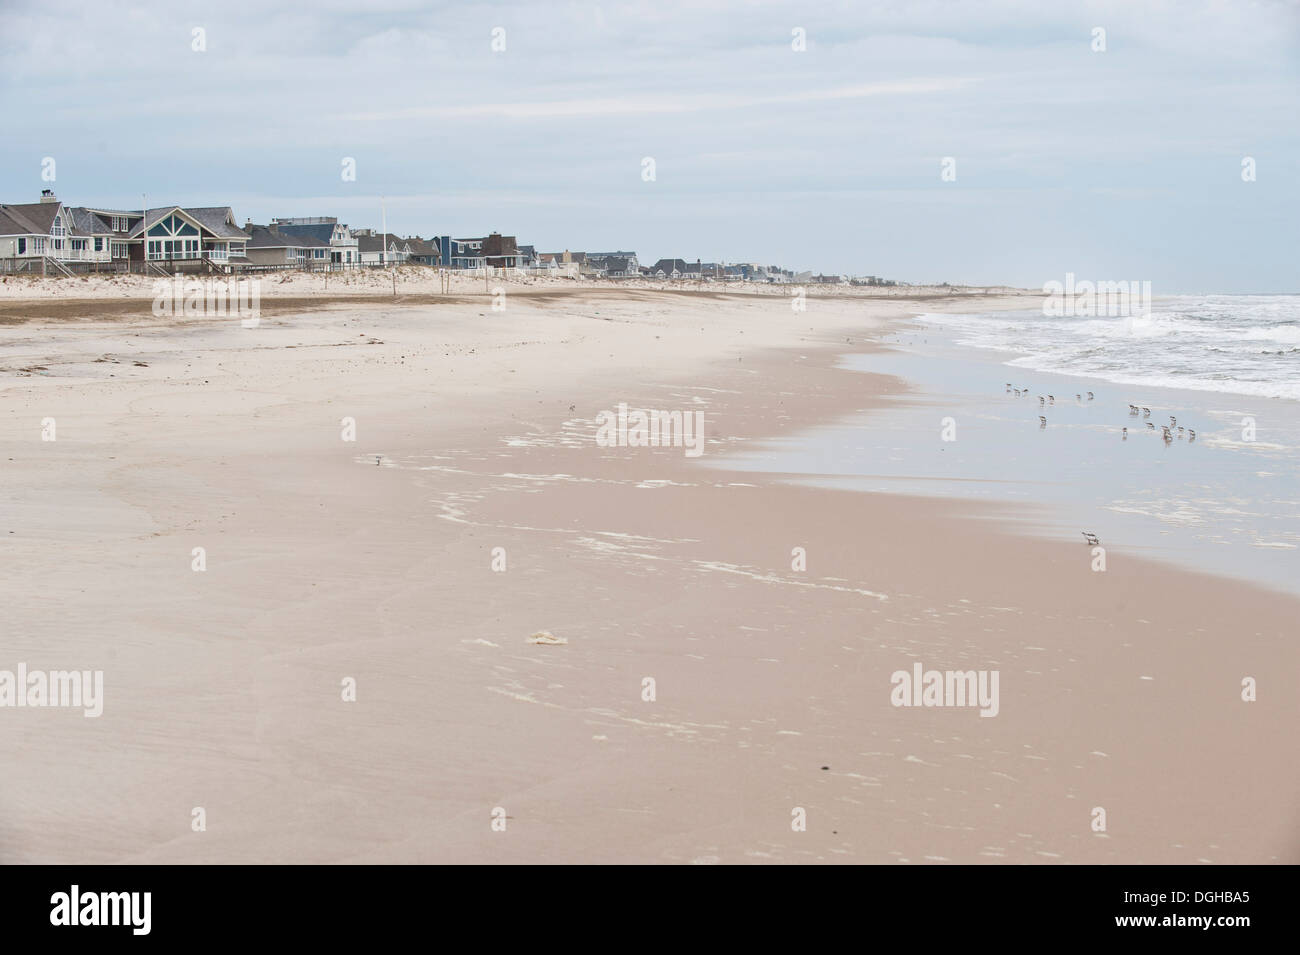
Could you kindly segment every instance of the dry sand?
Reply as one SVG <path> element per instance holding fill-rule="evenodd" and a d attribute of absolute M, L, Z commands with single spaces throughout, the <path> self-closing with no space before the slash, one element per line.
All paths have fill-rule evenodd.
<path fill-rule="evenodd" d="M 618 406 L 704 411 L 707 456 L 872 405 L 883 381 L 832 367 L 838 353 L 866 349 L 892 318 L 972 304 L 941 290 L 813 297 L 801 315 L 780 295 L 567 286 L 508 287 L 506 311 L 494 313 L 482 288 L 313 305 L 266 308 L 256 330 L 229 320 L 155 320 L 137 289 L 124 305 L 66 293 L 7 299 L 0 310 L 0 540 L 4 541 L 2 668 L 103 669 L 104 715 L 57 709 L 0 709 L 0 860 L 11 862 L 943 862 L 1097 863 L 1298 861 L 1294 599 L 1135 560 L 1124 573 L 1092 573 L 1082 542 L 1035 542 L 1003 533 L 991 507 L 790 486 L 767 476 L 716 471 L 674 449 L 598 448 L 595 416 Z M 1001 712 L 891 706 L 890 674 L 919 660 L 929 669 L 998 669 Z M 1261 679 L 1259 702 L 1240 701 L 1240 680 Z M 1024 298 L 980 298 L 979 309 L 1025 305 Z M 807 549 L 807 571 L 791 570 L 791 548 Z M 341 441 L 341 418 L 355 418 L 357 441 Z M 1107 810 L 1107 832 L 1092 831 L 1093 807 Z M 57 441 L 41 441 L 42 419 L 57 421 Z M 194 547 L 206 549 L 206 572 L 191 571 Z M 791 831 L 794 809 L 806 810 L 807 832 Z M 193 808 L 204 808 L 207 831 L 192 831 Z M 342 701 L 344 679 L 356 679 L 356 702 Z M 568 643 L 529 643 L 542 630 Z"/>

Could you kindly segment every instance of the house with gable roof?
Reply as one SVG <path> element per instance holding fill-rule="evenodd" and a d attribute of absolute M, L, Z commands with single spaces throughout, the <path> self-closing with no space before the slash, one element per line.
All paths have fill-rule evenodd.
<path fill-rule="evenodd" d="M 338 222 L 337 217 L 293 217 L 272 219 L 270 226 L 287 236 L 309 235 L 329 245 L 330 249 L 329 262 L 331 268 L 355 268 L 360 266 L 361 260 L 358 238 L 348 226 Z"/>

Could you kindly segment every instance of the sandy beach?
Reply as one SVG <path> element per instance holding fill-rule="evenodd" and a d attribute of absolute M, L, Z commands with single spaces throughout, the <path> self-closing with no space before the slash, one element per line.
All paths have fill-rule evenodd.
<path fill-rule="evenodd" d="M 1006 517 L 1014 505 L 803 486 L 773 474 L 718 469 L 715 459 L 868 409 L 899 405 L 900 380 L 843 368 L 843 356 L 878 352 L 916 314 L 1033 307 L 1033 293 L 935 288 L 810 291 L 805 312 L 777 290 L 553 281 L 506 283 L 500 311 L 481 280 L 460 279 L 448 294 L 414 270 L 346 286 L 314 276 L 266 284 L 257 328 L 227 318 L 155 318 L 145 280 L 9 281 L 0 286 L 0 535 L 5 547 L 3 669 L 103 670 L 103 715 L 49 707 L 0 709 L 0 861 L 24 863 L 444 862 L 775 863 L 1291 863 L 1300 862 L 1296 597 L 1111 549 L 1109 572 L 1097 573 L 1082 538 L 1027 537 Z M 894 706 L 891 674 L 922 668 L 999 673 L 997 716 L 968 707 Z M 675 447 L 600 446 L 597 417 L 620 407 L 703 413 L 703 455 Z M 1258 680 L 1258 700 L 1242 701 L 1242 679 Z M 566 643 L 529 643 L 542 630 Z"/>

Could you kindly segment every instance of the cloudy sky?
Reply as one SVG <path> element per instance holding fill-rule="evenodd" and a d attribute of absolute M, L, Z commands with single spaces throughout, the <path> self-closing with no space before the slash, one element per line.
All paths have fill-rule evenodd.
<path fill-rule="evenodd" d="M 56 159 L 56 193 L 69 203 L 137 207 L 144 192 L 152 204 L 232 205 L 240 222 L 289 215 L 335 215 L 355 226 L 380 225 L 380 195 L 386 196 L 388 229 L 401 235 L 510 233 L 542 249 L 635 250 L 644 262 L 663 257 L 760 262 L 921 282 L 1007 283 L 1035 287 L 1072 271 L 1081 278 L 1151 280 L 1154 292 L 1300 291 L 1300 6 L 1295 2 L 937 2 L 545 2 L 513 3 L 350 0 L 124 3 L 0 0 L 0 202 L 35 201 L 45 157 Z M 1256 181 L 1242 181 L 1243 158 L 1254 159 Z M 345 157 L 356 160 L 355 182 L 341 177 Z M 954 159 L 955 180 L 941 178 L 945 156 Z M 794 30 L 805 31 L 806 51 L 792 49 Z M 1105 29 L 1105 52 L 1094 51 L 1096 27 Z M 654 181 L 642 178 L 644 158 L 654 159 Z"/>

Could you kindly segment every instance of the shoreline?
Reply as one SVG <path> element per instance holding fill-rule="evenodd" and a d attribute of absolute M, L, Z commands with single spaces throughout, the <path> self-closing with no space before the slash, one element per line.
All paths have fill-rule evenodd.
<path fill-rule="evenodd" d="M 884 375 L 892 381 L 883 407 L 817 423 L 795 440 L 758 441 L 726 457 L 718 467 L 812 486 L 963 501 L 1010 511 L 1007 515 L 1022 536 L 1060 540 L 1077 539 L 1079 527 L 1096 528 L 1113 556 L 1140 557 L 1297 596 L 1295 554 L 1300 537 L 1279 478 L 1292 470 L 1300 416 L 1287 400 L 1149 386 L 1136 388 L 1093 376 L 1023 371 L 1005 363 L 1006 354 L 979 350 L 934 337 L 934 327 L 912 318 L 899 321 L 873 349 L 843 353 L 836 366 L 861 375 Z M 1157 432 L 1147 430 L 1123 409 L 1131 399 L 1196 426 L 1196 441 L 1160 448 Z M 1033 379 L 1037 390 L 1063 396 L 1053 408 L 1003 394 L 1002 379 L 1015 376 L 1021 385 Z M 1255 445 L 1234 440 L 1236 420 L 1224 407 L 1267 423 L 1268 432 Z M 940 418 L 955 422 L 952 442 L 940 440 Z M 1094 389 L 1097 399 L 1079 404 L 1065 396 Z M 1040 411 L 1050 417 L 1050 433 L 1037 426 Z"/>
<path fill-rule="evenodd" d="M 105 661 L 106 717 L 41 725 L 58 751 L 87 756 L 90 768 L 35 764 L 36 751 L 6 733 L 3 757 L 26 771 L 5 801 L 0 843 L 14 861 L 1198 862 L 1295 861 L 1297 770 L 1260 755 L 1285 748 L 1298 703 L 1287 687 L 1244 705 L 1223 674 L 1293 672 L 1297 654 L 1286 643 L 1297 602 L 1230 581 L 1142 563 L 1139 580 L 1089 572 L 1085 550 L 991 530 L 967 503 L 768 485 L 768 475 L 705 471 L 675 449 L 596 449 L 589 422 L 617 402 L 706 411 L 709 458 L 721 448 L 795 431 L 880 401 L 881 381 L 834 366 L 838 356 L 883 333 L 855 311 L 795 317 L 813 323 L 806 338 L 749 303 L 716 300 L 699 310 L 671 296 L 620 303 L 580 294 L 527 303 L 500 324 L 474 324 L 487 297 L 421 325 L 411 309 L 279 318 L 255 352 L 232 345 L 228 328 L 171 328 L 129 348 L 151 361 L 129 379 L 45 377 L 0 431 L 13 470 L 22 582 L 55 603 L 18 598 L 19 656 L 36 666 L 56 652 Z M 891 706 L 889 673 L 917 662 L 1002 671 L 1000 716 Z M 59 471 L 34 461 L 27 419 L 47 408 L 60 419 Z M 224 821 L 200 836 L 187 829 L 191 804 Z M 95 803 L 54 781 L 101 778 Z M 524 637 L 544 628 L 570 640 L 566 647 L 527 646 Z M 208 540 L 209 570 L 189 573 L 189 548 Z M 339 447 L 339 416 L 357 418 L 357 444 Z M 340 675 L 356 676 L 359 703 L 339 703 Z M 1111 832 L 1091 832 L 1089 810 L 1109 806 Z M 504 836 L 487 825 L 497 805 L 514 820 Z M 808 809 L 808 832 L 790 831 L 791 807 Z M 791 571 L 791 547 L 806 547 L 808 571 Z M 505 547 L 507 570 L 491 570 L 491 548 Z M 657 679 L 656 702 L 641 699 L 645 675 Z M 16 410 L 14 388 L 0 383 L 0 401 Z M 347 335 L 369 343 L 327 353 Z M 121 811 L 106 829 L 103 801 Z M 84 753 L 89 732 L 104 750 Z"/>

